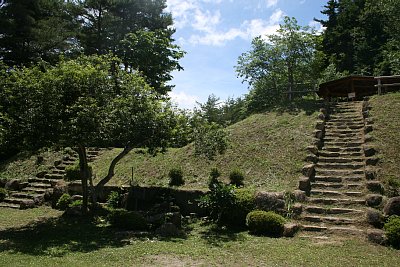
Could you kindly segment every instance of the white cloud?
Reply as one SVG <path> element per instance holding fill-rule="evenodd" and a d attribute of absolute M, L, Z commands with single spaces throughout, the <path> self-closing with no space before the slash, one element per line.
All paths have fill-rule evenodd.
<path fill-rule="evenodd" d="M 182 91 L 178 92 L 172 91 L 168 93 L 170 94 L 169 95 L 172 101 L 172 102 L 176 103 L 179 107 L 184 108 L 193 108 L 199 100 L 199 98 L 198 96 L 190 95 Z"/>
<path fill-rule="evenodd" d="M 319 33 L 322 33 L 325 29 L 322 25 L 322 24 L 316 21 L 310 21 L 308 25 L 310 27 L 314 29 Z"/>
<path fill-rule="evenodd" d="M 278 2 L 278 0 L 267 0 L 266 3 L 267 1 L 266 5 L 267 3 L 267 8 L 276 6 Z"/>
<path fill-rule="evenodd" d="M 283 18 L 285 14 L 284 13 L 281 9 L 276 9 L 270 17 L 269 20 L 269 24 L 276 24 L 280 22 Z"/>
<path fill-rule="evenodd" d="M 221 15 L 219 10 L 215 11 L 213 14 L 208 10 L 204 12 L 199 9 L 198 8 L 195 12 L 194 17 L 194 21 L 192 25 L 193 29 L 200 31 L 209 33 L 213 32 L 216 27 L 220 22 Z"/>

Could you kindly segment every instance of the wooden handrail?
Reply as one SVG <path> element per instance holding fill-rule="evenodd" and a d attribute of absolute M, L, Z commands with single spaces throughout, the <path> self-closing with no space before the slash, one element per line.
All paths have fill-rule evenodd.
<path fill-rule="evenodd" d="M 376 80 L 377 80 L 378 84 L 373 86 L 378 88 L 378 95 L 381 95 L 382 89 L 382 87 L 389 87 L 400 86 L 400 83 L 387 83 L 383 84 L 382 81 L 382 80 L 389 79 L 397 78 L 400 79 L 400 75 L 393 75 L 391 76 L 378 76 L 373 78 Z"/>

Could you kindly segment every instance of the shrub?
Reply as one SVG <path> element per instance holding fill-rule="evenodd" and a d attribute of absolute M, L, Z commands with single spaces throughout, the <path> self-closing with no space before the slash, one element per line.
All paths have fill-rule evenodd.
<path fill-rule="evenodd" d="M 107 201 L 107 205 L 108 207 L 116 209 L 116 208 L 120 207 L 121 201 L 121 197 L 120 193 L 116 191 L 112 191 L 108 197 Z"/>
<path fill-rule="evenodd" d="M 72 201 L 71 202 L 71 197 L 70 195 L 65 193 L 66 194 L 61 195 L 61 196 L 57 202 L 56 207 L 57 209 L 62 210 L 66 210 L 69 205 Z"/>
<path fill-rule="evenodd" d="M 69 203 L 68 207 L 81 207 L 83 205 L 83 201 L 81 200 L 77 200 L 73 201 L 70 205 Z"/>
<path fill-rule="evenodd" d="M 222 214 L 222 221 L 227 225 L 237 227 L 246 227 L 246 217 L 248 213 L 254 210 L 255 206 L 255 201 L 254 192 L 250 190 L 240 188 L 234 191 L 235 201 L 232 209 L 227 211 Z"/>
<path fill-rule="evenodd" d="M 0 202 L 2 201 L 7 197 L 8 193 L 6 189 L 2 188 L 0 188 Z"/>
<path fill-rule="evenodd" d="M 253 211 L 248 214 L 246 218 L 246 223 L 251 233 L 255 234 L 259 234 L 273 237 L 277 237 L 282 236 L 284 230 L 284 226 L 285 220 L 282 216 L 270 211 L 269 212 L 257 210 L 258 211 Z"/>
<path fill-rule="evenodd" d="M 210 177 L 208 185 L 209 189 L 211 189 L 212 188 L 214 184 L 219 183 L 218 179 L 220 176 L 221 175 L 218 169 L 215 167 L 216 168 L 212 168 L 210 172 Z"/>
<path fill-rule="evenodd" d="M 199 205 L 204 208 L 208 210 L 210 218 L 214 221 L 218 223 L 224 223 L 223 219 L 227 213 L 231 212 L 234 207 L 236 199 L 234 191 L 236 187 L 232 185 L 228 185 L 221 183 L 215 183 L 212 187 L 208 193 L 204 196 L 200 198 Z"/>
<path fill-rule="evenodd" d="M 238 169 L 234 169 L 236 170 L 231 171 L 229 175 L 230 183 L 239 187 L 239 186 L 243 186 L 244 176 L 244 174 Z"/>
<path fill-rule="evenodd" d="M 226 130 L 221 126 L 215 123 L 210 123 L 204 122 L 197 124 L 194 128 L 194 140 L 195 156 L 204 156 L 210 160 L 212 160 L 219 154 L 223 154 L 227 149 L 229 143 Z"/>
<path fill-rule="evenodd" d="M 130 211 L 128 211 L 124 209 L 111 209 L 109 214 L 107 217 L 108 220 L 111 225 L 117 228 L 127 230 L 146 230 L 147 228 L 147 223 L 145 218 L 140 214 L 136 212 Z"/>
<path fill-rule="evenodd" d="M 385 233 L 387 237 L 388 241 L 389 244 L 395 248 L 400 248 L 400 216 L 394 215 L 392 216 L 390 216 L 388 220 L 385 224 L 384 227 Z"/>
<path fill-rule="evenodd" d="M 80 180 L 80 167 L 79 162 L 77 162 L 73 165 L 69 166 L 66 167 L 65 172 L 65 180 L 70 181 Z M 92 168 L 90 164 L 89 166 L 88 164 L 89 172 L 92 172 Z"/>
<path fill-rule="evenodd" d="M 169 172 L 168 176 L 169 176 L 170 179 L 169 184 L 171 186 L 180 186 L 184 184 L 185 182 L 183 176 L 183 172 L 181 168 L 172 168 Z"/>

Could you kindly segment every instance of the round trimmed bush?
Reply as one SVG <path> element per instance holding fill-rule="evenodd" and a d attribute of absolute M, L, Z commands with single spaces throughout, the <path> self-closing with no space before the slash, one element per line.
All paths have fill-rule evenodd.
<path fill-rule="evenodd" d="M 243 184 L 244 178 L 244 174 L 238 169 L 234 169 L 236 170 L 231 171 L 229 175 L 230 183 L 234 185 L 240 187 L 238 186 L 243 186 L 244 182 Z"/>
<path fill-rule="evenodd" d="M 2 188 L 0 188 L 0 202 L 2 201 L 7 197 L 8 193 L 6 189 Z"/>
<path fill-rule="evenodd" d="M 71 203 L 72 202 L 71 197 L 69 194 L 66 193 L 62 195 L 61 196 L 57 202 L 56 207 L 57 209 L 62 210 L 66 210 Z"/>
<path fill-rule="evenodd" d="M 168 176 L 169 176 L 170 179 L 169 184 L 171 186 L 180 186 L 184 184 L 185 182 L 183 176 L 183 172 L 181 168 L 172 168 L 169 172 Z"/>
<path fill-rule="evenodd" d="M 388 241 L 389 244 L 395 248 L 400 248 L 400 216 L 399 216 L 394 215 L 390 216 L 388 220 L 385 224 L 384 227 L 385 233 L 387 237 Z"/>
<path fill-rule="evenodd" d="M 107 218 L 111 225 L 117 228 L 127 230 L 146 230 L 147 228 L 147 222 L 145 218 L 140 214 L 136 212 L 130 211 L 128 211 L 124 209 L 111 209 L 109 214 Z"/>
<path fill-rule="evenodd" d="M 270 211 L 269 212 L 257 210 L 249 213 L 246 218 L 246 223 L 251 233 L 255 234 L 264 235 L 272 237 L 278 237 L 282 236 L 284 230 L 284 226 L 285 220 L 282 216 Z"/>

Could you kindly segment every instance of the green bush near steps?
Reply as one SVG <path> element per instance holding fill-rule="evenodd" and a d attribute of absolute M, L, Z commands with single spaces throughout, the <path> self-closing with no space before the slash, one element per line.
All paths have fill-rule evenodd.
<path fill-rule="evenodd" d="M 400 249 L 400 216 L 392 215 L 394 216 L 390 216 L 388 220 L 384 225 L 385 234 L 388 240 L 389 245 L 390 245 L 395 248 Z"/>
<path fill-rule="evenodd" d="M 271 211 L 266 212 L 266 211 L 257 210 L 249 213 L 246 218 L 246 225 L 248 226 L 250 233 L 258 235 L 263 235 L 271 237 L 279 237 L 283 235 L 285 219 L 281 216 Z"/>
<path fill-rule="evenodd" d="M 6 189 L 2 188 L 0 188 L 0 202 L 1 202 L 7 197 L 8 193 Z"/>
<path fill-rule="evenodd" d="M 146 219 L 139 213 L 132 211 L 128 211 L 124 209 L 110 209 L 110 212 L 107 217 L 108 222 L 114 227 L 119 229 L 128 230 L 147 230 L 148 227 Z"/>

